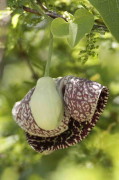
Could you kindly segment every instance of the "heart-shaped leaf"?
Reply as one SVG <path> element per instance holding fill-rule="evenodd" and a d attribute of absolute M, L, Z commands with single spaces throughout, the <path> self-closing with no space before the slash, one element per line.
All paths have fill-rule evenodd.
<path fill-rule="evenodd" d="M 81 8 L 77 10 L 76 10 L 74 14 L 75 19 L 76 18 L 79 18 L 83 16 L 92 16 L 92 14 L 90 14 L 85 8 Z"/>
<path fill-rule="evenodd" d="M 94 19 L 92 14 L 91 14 L 86 10 L 80 9 L 82 10 L 78 10 L 76 11 L 74 17 L 75 15 L 75 17 L 74 21 L 69 24 L 69 33 L 68 42 L 71 47 L 73 47 L 77 45 L 79 41 L 83 38 L 86 33 L 90 33 L 90 32 L 92 28 L 94 23 Z"/>
<path fill-rule="evenodd" d="M 53 20 L 51 24 L 51 31 L 54 36 L 59 37 L 65 37 L 69 35 L 69 23 L 64 20 L 65 19 L 59 18 L 57 18 Z"/>
<path fill-rule="evenodd" d="M 91 2 L 92 4 L 99 12 L 104 20 L 105 23 L 112 34 L 119 43 L 119 0 L 89 0 L 90 4 Z"/>
<path fill-rule="evenodd" d="M 90 33 L 91 30 L 93 25 L 94 21 L 93 15 L 89 13 L 86 9 L 82 8 L 76 11 L 74 15 L 74 19 L 73 21 L 69 23 L 65 21 L 65 20 L 61 18 L 57 18 L 52 21 L 51 26 L 51 31 L 53 35 L 53 36 L 62 38 L 63 37 L 67 37 L 68 42 L 69 44 L 72 48 L 77 45 L 79 41 L 83 38 L 86 33 Z"/>

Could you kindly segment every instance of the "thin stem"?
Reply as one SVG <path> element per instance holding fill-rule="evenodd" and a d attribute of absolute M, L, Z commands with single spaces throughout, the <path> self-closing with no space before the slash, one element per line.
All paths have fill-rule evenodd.
<path fill-rule="evenodd" d="M 40 5 L 40 6 L 43 10 L 47 12 L 48 10 L 46 6 L 44 6 L 40 0 L 37 0 L 37 4 Z"/>
<path fill-rule="evenodd" d="M 23 6 L 23 10 L 27 12 L 28 12 L 41 16 L 41 15 L 37 10 L 29 8 L 30 7 Z"/>
<path fill-rule="evenodd" d="M 31 63 L 29 59 L 29 57 L 25 57 L 27 58 L 25 60 L 32 74 L 33 79 L 37 80 L 38 78 L 38 76 L 34 70 Z"/>
<path fill-rule="evenodd" d="M 33 5 L 36 10 L 42 15 L 44 15 L 43 11 L 41 10 L 39 6 L 37 6 L 37 4 L 33 1 L 35 0 L 30 0 L 32 5 Z"/>
<path fill-rule="evenodd" d="M 49 72 L 51 61 L 53 49 L 53 36 L 51 32 L 50 34 L 50 38 L 49 47 L 48 58 L 45 69 L 45 73 L 44 76 L 49 76 Z"/>
<path fill-rule="evenodd" d="M 46 18 L 47 18 L 47 16 L 42 10 L 34 1 L 35 0 L 30 0 L 33 6 L 38 12 L 40 14 Z"/>
<path fill-rule="evenodd" d="M 68 22 L 66 18 L 65 18 L 61 15 L 54 12 L 48 11 L 46 12 L 45 10 L 44 15 L 45 17 L 46 15 L 54 19 L 54 18 L 58 18 L 58 17 L 62 18 L 67 22 Z M 37 10 L 35 9 L 30 8 L 25 6 L 23 6 L 23 10 L 27 12 L 35 14 L 41 16 L 41 14 L 38 10 L 37 8 Z"/>

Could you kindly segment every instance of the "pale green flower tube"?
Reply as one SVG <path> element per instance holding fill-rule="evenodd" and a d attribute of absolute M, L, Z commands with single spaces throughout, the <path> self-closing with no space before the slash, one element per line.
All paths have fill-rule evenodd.
<path fill-rule="evenodd" d="M 41 77 L 37 82 L 37 84 L 32 96 L 29 104 L 31 109 L 32 114 L 35 120 L 39 127 L 45 130 L 52 130 L 58 127 L 63 118 L 64 110 L 63 102 L 62 98 L 58 92 L 56 88 L 56 85 L 54 81 L 51 77 Z"/>

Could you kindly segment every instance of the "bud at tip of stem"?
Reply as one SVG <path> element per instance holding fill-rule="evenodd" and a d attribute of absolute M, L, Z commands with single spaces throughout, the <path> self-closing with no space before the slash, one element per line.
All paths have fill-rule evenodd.
<path fill-rule="evenodd" d="M 51 77 L 41 77 L 37 82 L 33 95 L 31 96 L 30 105 L 31 111 L 34 118 L 38 126 L 43 129 L 48 130 L 52 130 L 58 127 L 63 118 L 64 111 L 63 100 L 56 88 L 56 85 L 54 81 Z"/>

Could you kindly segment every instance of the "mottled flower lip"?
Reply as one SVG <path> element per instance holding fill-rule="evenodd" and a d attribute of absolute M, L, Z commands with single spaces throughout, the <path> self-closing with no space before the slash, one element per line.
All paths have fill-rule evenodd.
<path fill-rule="evenodd" d="M 75 144 L 83 140 L 89 133 L 96 123 L 104 109 L 108 99 L 109 92 L 108 88 L 96 82 L 91 81 L 86 79 L 74 77 L 75 76 L 68 76 L 61 78 L 55 78 L 56 87 L 63 99 L 65 108 L 64 117 L 60 125 L 57 129 L 51 130 L 49 131 L 41 129 L 36 123 L 32 115 L 31 110 L 29 104 L 30 99 L 34 91 L 33 87 L 21 101 L 16 103 L 13 109 L 13 115 L 15 120 L 19 125 L 26 133 L 27 140 L 31 147 L 38 152 L 48 154 L 55 150 L 62 149 L 66 148 Z"/>
<path fill-rule="evenodd" d="M 26 133 L 27 140 L 28 142 L 35 151 L 45 154 L 48 154 L 56 150 L 61 149 L 68 148 L 68 147 L 76 144 L 83 140 L 89 133 L 91 130 L 95 125 L 104 109 L 108 99 L 109 93 L 108 87 L 102 86 L 101 90 L 96 107 L 95 111 L 92 117 L 91 121 L 88 121 L 80 122 L 71 117 L 70 118 L 68 125 L 68 129 L 59 135 L 52 137 L 40 137 L 32 135 L 27 132 Z"/>

